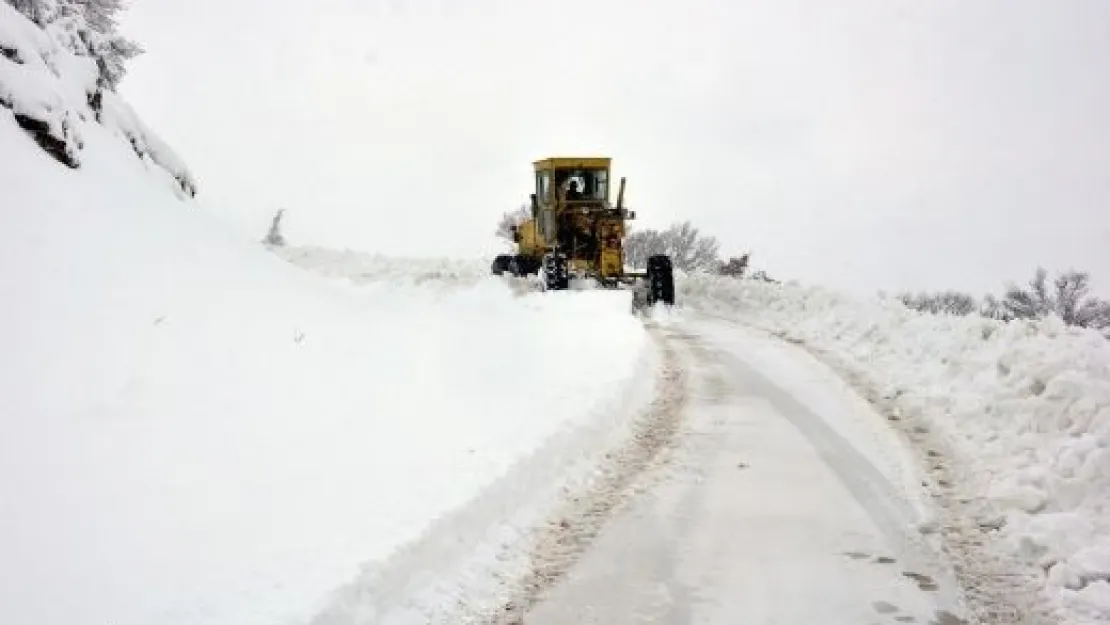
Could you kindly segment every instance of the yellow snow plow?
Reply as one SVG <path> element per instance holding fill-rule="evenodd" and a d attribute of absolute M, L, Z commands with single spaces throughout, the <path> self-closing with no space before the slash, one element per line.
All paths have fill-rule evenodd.
<path fill-rule="evenodd" d="M 606 157 L 554 157 L 534 161 L 535 187 L 531 197 L 531 215 L 513 228 L 514 253 L 496 256 L 491 271 L 498 275 L 506 273 L 517 276 L 540 275 L 544 290 L 566 290 L 573 279 L 594 281 L 603 288 L 629 288 L 634 291 L 634 303 L 650 305 L 660 302 L 671 306 L 675 300 L 672 260 L 663 254 L 648 257 L 645 272 L 625 271 L 623 244 L 627 221 L 635 218 L 635 213 L 623 207 L 626 180 L 621 177 L 615 203 L 611 202 L 611 159 Z"/>

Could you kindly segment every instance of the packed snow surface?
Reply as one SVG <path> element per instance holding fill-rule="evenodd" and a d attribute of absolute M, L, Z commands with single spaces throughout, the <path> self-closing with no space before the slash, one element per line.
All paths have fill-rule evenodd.
<path fill-rule="evenodd" d="M 818 288 L 690 275 L 680 280 L 680 296 L 698 308 L 745 322 L 810 348 L 890 408 L 895 423 L 904 423 L 929 463 L 944 464 L 954 484 L 941 484 L 936 499 L 944 506 L 970 501 L 981 518 L 969 519 L 987 529 L 982 537 L 1003 555 L 1000 561 L 988 564 L 999 578 L 1024 579 L 1041 593 L 1034 606 L 1058 622 L 1080 624 L 1110 621 L 1110 343 L 1097 332 L 1065 327 L 1057 320 L 1006 323 L 982 318 L 927 315 L 911 311 L 895 301 L 857 299 Z"/>
<path fill-rule="evenodd" d="M 898 485 L 890 466 L 912 471 L 913 459 L 907 454 L 878 466 L 864 453 L 887 442 L 851 425 L 885 421 L 839 380 L 826 378 L 827 368 L 800 350 L 735 323 L 720 321 L 687 312 L 679 323 L 665 323 L 666 344 L 681 358 L 685 393 L 666 458 L 635 487 L 637 494 L 617 510 L 562 580 L 544 591 L 522 621 L 533 625 L 697 623 L 707 625 L 758 623 L 857 625 L 888 615 L 889 622 L 955 623 L 963 608 L 949 568 L 916 530 L 919 513 L 912 501 L 920 490 L 918 484 Z M 553 548 L 537 553 L 544 570 L 552 570 L 565 558 L 558 540 Z M 821 392 L 797 394 L 798 385 L 812 386 Z"/>

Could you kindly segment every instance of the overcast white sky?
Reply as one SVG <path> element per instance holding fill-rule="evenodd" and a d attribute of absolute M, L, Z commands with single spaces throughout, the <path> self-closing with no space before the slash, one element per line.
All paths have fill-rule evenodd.
<path fill-rule="evenodd" d="M 1103 0 L 894 1 L 890 0 L 625 0 L 134 0 L 121 26 L 148 49 L 133 65 L 121 89 L 147 121 L 183 155 L 199 179 L 203 202 L 259 238 L 276 208 L 287 208 L 287 236 L 294 241 L 410 255 L 477 255 L 499 249 L 491 234 L 500 213 L 522 203 L 531 189 L 531 160 L 554 154 L 612 155 L 616 175 L 629 176 L 628 200 L 647 227 L 687 219 L 720 239 L 724 254 L 753 250 L 753 263 L 777 276 L 863 291 L 958 287 L 980 293 L 1029 276 L 1035 267 L 1089 269 L 1101 294 L 1110 296 L 1110 2 Z"/>

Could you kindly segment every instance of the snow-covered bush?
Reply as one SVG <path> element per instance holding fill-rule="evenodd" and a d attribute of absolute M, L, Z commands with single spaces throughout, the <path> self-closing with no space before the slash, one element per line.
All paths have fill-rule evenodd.
<path fill-rule="evenodd" d="M 1024 319 L 1041 319 L 1051 316 L 1057 316 L 1068 325 L 1105 330 L 1110 329 L 1110 302 L 1089 295 L 1089 273 L 1071 270 L 1058 274 L 1050 288 L 1047 279 L 1047 272 L 1039 267 L 1027 288 L 1012 286 L 1008 289 L 1001 303 L 1003 318 Z"/>
<path fill-rule="evenodd" d="M 1110 302 L 1090 295 L 1090 275 L 1086 272 L 1071 270 L 1059 273 L 1053 283 L 1049 285 L 1047 272 L 1040 267 L 1026 288 L 1010 285 L 1001 299 L 989 294 L 980 301 L 968 294 L 952 290 L 933 293 L 904 293 L 898 297 L 906 307 L 916 311 L 937 314 L 949 314 L 963 316 L 977 314 L 983 317 L 1005 321 L 1041 319 L 1056 317 L 1068 325 L 1094 329 L 1110 335 Z"/>
<path fill-rule="evenodd" d="M 717 274 L 737 278 L 744 277 L 749 265 L 751 255 L 746 253 L 739 257 L 730 257 L 728 261 L 720 263 L 717 269 Z"/>
<path fill-rule="evenodd" d="M 936 293 L 902 294 L 899 299 L 909 308 L 922 312 L 927 312 L 935 314 L 950 314 L 964 316 L 977 312 L 979 306 L 974 297 L 968 294 L 955 291 L 947 291 Z"/>

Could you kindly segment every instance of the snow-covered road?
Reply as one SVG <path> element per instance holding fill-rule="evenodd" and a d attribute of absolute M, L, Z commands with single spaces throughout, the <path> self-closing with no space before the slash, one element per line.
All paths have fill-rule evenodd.
<path fill-rule="evenodd" d="M 850 394 L 827 381 L 825 389 L 814 389 L 822 372 L 785 346 L 734 325 L 703 319 L 688 319 L 659 329 L 685 369 L 686 396 L 671 447 L 640 477 L 642 490 L 617 509 L 593 542 L 577 556 L 577 561 L 522 614 L 507 614 L 495 620 L 536 625 L 575 623 L 758 623 L 762 624 L 961 623 L 958 593 L 948 567 L 926 547 L 916 529 L 921 510 L 891 459 L 874 464 L 867 456 L 876 452 L 865 422 L 883 420 Z M 798 383 L 811 385 L 806 393 L 791 392 Z M 538 553 L 534 567 L 544 568 L 544 553 Z"/>
<path fill-rule="evenodd" d="M 0 1 L 0 214 L 0 326 L 9 329 L 0 371 L 0 623 L 147 625 L 413 625 L 667 622 L 771 625 L 937 623 L 1090 625 L 1110 622 L 1110 345 L 1100 333 L 1066 326 L 1059 318 L 1017 321 L 921 314 L 890 297 L 859 297 L 813 286 L 697 273 L 677 276 L 680 309 L 641 324 L 620 292 L 537 293 L 528 282 L 490 277 L 489 259 L 401 258 L 315 247 L 264 248 L 221 224 L 226 212 L 194 196 L 195 180 L 180 160 L 103 81 L 79 11 L 33 20 Z"/>

